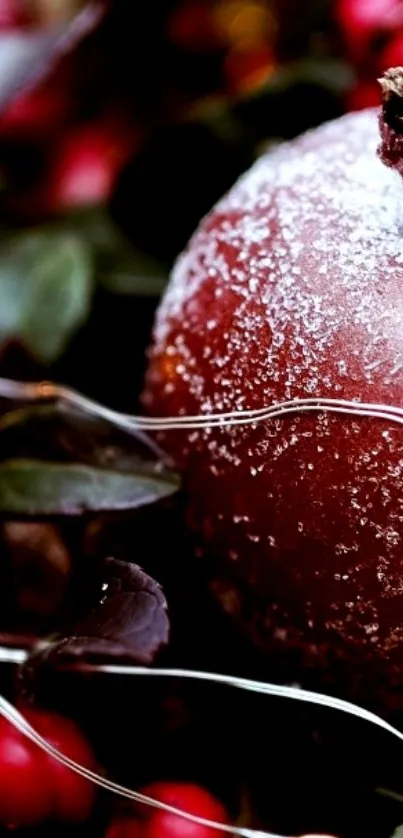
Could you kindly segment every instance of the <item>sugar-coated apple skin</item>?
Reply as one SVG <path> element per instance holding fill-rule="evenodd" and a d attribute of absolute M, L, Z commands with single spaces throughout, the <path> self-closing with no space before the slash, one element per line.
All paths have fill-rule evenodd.
<path fill-rule="evenodd" d="M 155 415 L 201 414 L 257 408 L 290 399 L 316 396 L 403 406 L 403 184 L 397 172 L 382 165 L 376 154 L 379 138 L 377 111 L 370 109 L 329 123 L 264 155 L 201 223 L 175 268 L 157 315 L 144 398 L 145 409 Z M 196 532 L 214 592 L 227 610 L 263 651 L 300 650 L 304 665 L 325 671 L 330 658 L 350 663 L 355 674 L 366 661 L 372 670 L 388 671 L 387 683 L 403 676 L 403 427 L 393 421 L 322 413 L 296 414 L 252 426 L 162 433 L 160 439 L 183 473 L 188 497 L 188 520 Z"/>

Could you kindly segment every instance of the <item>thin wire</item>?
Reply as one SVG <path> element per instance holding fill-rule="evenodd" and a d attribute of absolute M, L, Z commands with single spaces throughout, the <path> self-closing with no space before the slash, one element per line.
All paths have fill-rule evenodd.
<path fill-rule="evenodd" d="M 79 672 L 96 673 L 129 676 L 168 677 L 206 681 L 231 686 L 248 691 L 307 702 L 343 712 L 352 715 L 379 727 L 403 741 L 403 734 L 380 717 L 360 706 L 346 700 L 297 687 L 281 685 L 228 675 L 203 671 L 172 668 L 152 668 L 126 665 L 74 663 L 61 667 Z M 26 649 L 0 646 L 0 662 L 23 664 L 29 657 L 29 653 Z"/>
<path fill-rule="evenodd" d="M 157 457 L 163 460 L 167 457 L 158 444 L 144 433 L 140 423 L 126 421 L 129 417 L 107 408 L 71 389 L 48 382 L 39 382 L 33 383 L 21 382 L 0 378 L 0 397 L 14 400 L 35 401 L 56 401 L 82 411 L 89 415 L 107 420 L 111 424 L 130 432 L 135 433 L 136 437 Z"/>
<path fill-rule="evenodd" d="M 300 701 L 322 706 L 349 714 L 375 725 L 396 737 L 403 742 L 403 733 L 375 714 L 351 702 L 339 698 L 292 686 L 280 685 L 216 673 L 202 671 L 164 668 L 150 668 L 137 666 L 109 665 L 74 664 L 74 669 L 80 671 L 118 675 L 160 677 L 169 677 L 205 681 L 226 685 L 252 692 Z"/>
<path fill-rule="evenodd" d="M 192 814 L 116 783 L 79 764 L 47 742 L 11 703 L 0 695 L 0 715 L 7 719 L 12 725 L 50 756 L 71 770 L 102 788 L 106 790 L 142 804 L 151 806 L 178 816 L 197 824 L 245 838 L 284 838 L 284 836 L 259 830 L 250 829 L 217 822 Z"/>
<path fill-rule="evenodd" d="M 49 382 L 26 383 L 0 378 L 0 397 L 17 400 L 40 401 L 58 401 L 106 421 L 129 432 L 166 430 L 195 429 L 253 424 L 271 419 L 281 418 L 290 414 L 312 412 L 327 412 L 353 416 L 387 420 L 399 424 L 403 424 L 403 408 L 399 406 L 364 402 L 355 400 L 313 397 L 289 400 L 257 409 L 197 415 L 164 417 L 160 418 L 120 413 L 104 406 L 72 389 Z"/>
<path fill-rule="evenodd" d="M 337 710 L 368 722 L 391 734 L 400 741 L 403 741 L 403 733 L 375 714 L 353 703 L 334 697 L 295 687 L 280 685 L 211 672 L 176 669 L 159 668 L 155 669 L 137 666 L 74 664 L 65 667 L 77 671 L 128 676 L 176 678 L 196 680 L 221 684 L 252 692 L 300 701 Z M 14 726 L 51 756 L 72 770 L 101 787 L 129 799 L 167 811 L 196 823 L 248 838 L 283 838 L 270 833 L 214 822 L 187 813 L 109 780 L 77 763 L 45 741 L 38 733 L 8 701 L 0 696 L 0 714 L 9 720 Z M 10 661 L 9 652 L 15 655 L 15 660 L 19 662 L 27 658 L 28 654 L 25 650 L 9 650 L 0 647 L 0 660 Z"/>
<path fill-rule="evenodd" d="M 328 412 L 353 416 L 375 418 L 403 424 L 403 408 L 391 405 L 358 402 L 353 400 L 322 398 L 310 398 L 285 401 L 260 409 L 201 415 L 152 418 L 119 413 L 100 404 L 69 388 L 49 382 L 26 383 L 0 378 L 0 397 L 17 400 L 40 401 L 58 401 L 104 420 L 129 432 L 164 430 L 195 429 L 253 424 L 257 422 L 297 413 L 313 412 Z M 338 710 L 373 724 L 403 741 L 403 734 L 377 715 L 345 700 L 293 687 L 278 685 L 207 672 L 176 669 L 149 669 L 142 667 L 85 664 L 73 666 L 75 670 L 119 675 L 186 678 L 219 683 L 257 693 L 302 701 Z M 46 742 L 11 704 L 0 696 L 0 713 L 47 753 L 72 770 L 103 788 L 138 802 L 168 811 L 193 822 L 246 838 L 283 838 L 270 833 L 222 824 L 204 819 L 167 805 L 113 782 L 78 764 Z M 0 661 L 22 663 L 28 655 L 22 650 L 6 650 L 0 648 Z"/>

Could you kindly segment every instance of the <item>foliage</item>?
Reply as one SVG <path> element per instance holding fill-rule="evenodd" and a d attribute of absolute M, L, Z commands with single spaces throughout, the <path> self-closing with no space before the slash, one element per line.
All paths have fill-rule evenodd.
<path fill-rule="evenodd" d="M 162 3 L 131 3 L 126 0 L 1 0 L 0 5 L 0 377 L 60 380 L 118 409 L 137 411 L 154 313 L 174 259 L 205 212 L 264 149 L 346 111 L 379 103 L 377 78 L 389 65 L 403 63 L 403 20 L 399 0 L 309 0 L 272 0 L 168 0 Z M 182 522 L 179 479 L 155 441 L 140 434 L 127 435 L 81 411 L 5 397 L 0 391 L 0 623 L 9 637 L 33 638 L 34 650 L 21 679 L 33 677 L 35 697 L 41 692 L 44 673 L 49 672 L 53 689 L 63 668 L 122 662 L 152 665 L 160 654 L 177 664 L 245 670 L 262 667 L 216 617 L 200 579 Z M 316 719 L 268 716 L 237 704 L 236 733 L 230 728 L 227 698 L 206 701 L 164 691 L 158 725 L 169 733 L 161 751 L 148 713 L 152 687 L 147 687 L 143 704 L 144 730 L 134 730 L 133 751 L 144 738 L 145 773 L 151 774 L 159 752 L 180 771 L 171 737 L 179 732 L 179 750 L 226 786 L 243 771 L 259 804 L 247 799 L 248 818 L 255 805 L 259 829 L 266 820 L 266 805 L 284 816 L 290 830 L 299 830 L 298 808 L 304 829 L 328 823 L 344 838 L 374 829 L 378 838 L 387 838 L 402 818 L 399 793 L 378 793 L 368 767 L 371 760 L 379 767 L 364 734 L 346 761 L 346 745 L 355 735 L 319 737 Z M 239 718 L 249 723 L 248 746 L 265 740 L 264 780 L 240 735 Z M 130 718 L 140 689 L 121 689 L 110 717 L 119 730 L 120 700 Z M 382 782 L 399 789 L 400 777 L 375 742 Z M 298 807 L 289 806 L 288 783 L 298 790 Z M 98 695 L 87 682 L 91 717 Z M 211 728 L 218 744 L 211 760 Z M 203 753 L 193 755 L 195 740 Z"/>

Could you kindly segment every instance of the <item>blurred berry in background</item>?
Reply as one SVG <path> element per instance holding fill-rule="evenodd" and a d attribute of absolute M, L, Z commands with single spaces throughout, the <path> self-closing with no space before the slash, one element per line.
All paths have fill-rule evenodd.
<path fill-rule="evenodd" d="M 399 0 L 314 0 L 301 6 L 300 0 L 166 0 L 157 4 L 129 3 L 123 0 L 98 1 L 104 12 L 101 21 L 66 55 L 56 58 L 34 86 L 18 88 L 0 112 L 0 156 L 4 177 L 2 200 L 6 217 L 22 223 L 67 212 L 72 208 L 103 203 L 112 198 L 114 218 L 142 246 L 169 261 L 184 244 L 194 224 L 266 143 L 289 137 L 344 111 L 379 103 L 377 77 L 387 66 L 400 62 L 403 45 L 403 11 Z M 0 25 L 3 50 L 17 36 L 67 25 L 87 7 L 83 0 L 0 0 Z M 178 189 L 178 200 L 192 205 L 187 219 L 184 211 L 166 225 L 156 217 L 153 227 L 147 205 L 155 202 L 155 190 L 159 189 L 162 219 L 174 179 Z M 204 171 L 190 191 L 189 174 L 196 156 Z"/>
<path fill-rule="evenodd" d="M 403 4 L 397 0 L 163 0 L 156 3 L 133 3 L 123 0 L 0 0 L 0 305 L 0 373 L 5 374 L 57 374 L 100 397 L 128 407 L 121 369 L 127 356 L 136 357 L 131 407 L 140 383 L 144 365 L 144 347 L 158 296 L 162 291 L 173 260 L 186 243 L 199 220 L 263 149 L 345 112 L 379 104 L 378 77 L 386 67 L 403 62 Z M 57 232 L 59 243 L 73 234 L 83 260 L 66 270 L 63 292 L 49 296 L 45 312 L 33 279 L 20 278 L 30 291 L 17 308 L 8 283 L 2 280 L 2 260 L 8 259 L 19 276 L 18 247 L 10 255 L 8 242 L 15 234 L 24 251 L 24 236 L 36 235 L 39 244 Z M 37 306 L 41 304 L 40 341 L 24 326 L 29 297 L 31 323 Z M 99 370 L 110 359 L 115 371 L 112 385 Z M 131 321 L 140 310 L 138 331 L 124 326 L 125 316 Z M 58 315 L 58 305 L 70 313 L 65 325 Z M 51 333 L 58 322 L 59 334 L 43 340 L 44 329 Z M 34 268 L 42 276 L 43 264 Z M 44 341 L 51 351 L 42 352 Z"/>
<path fill-rule="evenodd" d="M 261 152 L 345 112 L 380 105 L 378 77 L 389 66 L 403 64 L 403 0 L 69 0 L 0 0 L 0 378 L 61 381 L 118 410 L 138 412 L 152 322 L 173 262 L 204 215 Z M 0 465 L 3 500 L 0 525 L 0 632 L 18 646 L 22 637 L 34 642 L 45 634 L 61 632 L 95 600 L 92 583 L 97 562 L 109 555 L 142 563 L 166 586 L 169 609 L 179 609 L 173 648 L 187 665 L 237 671 L 240 639 L 223 632 L 222 615 L 211 610 L 214 642 L 205 656 L 207 610 L 204 589 L 195 582 L 188 541 L 173 513 L 178 483 L 155 475 L 143 452 L 127 452 L 121 439 L 77 413 L 0 399 Z M 317 731 L 307 722 L 305 745 L 300 725 L 278 724 L 276 713 L 257 717 L 251 747 L 268 731 L 264 776 L 253 758 L 242 758 L 234 734 L 224 744 L 215 699 L 204 725 L 186 729 L 183 696 L 171 694 L 176 741 L 163 749 L 149 744 L 159 740 L 153 724 L 127 726 L 126 718 L 134 719 L 133 693 L 106 679 L 104 701 L 79 688 L 76 702 L 91 728 L 94 706 L 108 707 L 107 725 L 102 718 L 102 744 L 113 751 L 115 739 L 119 764 L 128 729 L 134 734 L 125 753 L 131 770 L 145 771 L 145 786 L 154 778 L 156 754 L 170 770 L 179 742 L 200 771 L 199 747 L 207 755 L 205 780 L 215 773 L 224 784 L 246 767 L 251 773 L 255 809 L 264 822 L 269 807 L 290 818 L 288 834 L 302 834 L 298 811 L 308 815 L 303 831 L 313 831 L 333 806 L 335 833 L 346 838 L 372 834 L 373 811 L 389 815 L 390 802 L 370 796 L 364 779 L 357 794 L 358 765 L 390 766 L 390 754 L 363 759 L 367 750 L 348 744 L 355 761 L 345 759 L 345 748 L 330 736 L 329 759 L 316 759 Z M 30 750 L 5 731 L 0 748 L 5 778 L 15 743 L 21 756 L 8 787 L 14 792 L 25 769 L 33 779 L 25 803 L 27 823 L 36 821 L 38 802 L 31 793 L 41 779 Z M 173 507 L 153 504 L 148 496 L 122 507 L 121 486 L 140 465 L 140 483 L 144 466 L 157 500 L 174 495 Z M 139 834 L 137 822 L 124 811 L 111 823 L 110 838 Z M 146 835 L 166 833 L 166 824 L 157 811 Z M 81 801 L 85 817 L 93 804 L 83 789 L 70 811 Z M 217 812 L 218 804 L 209 792 L 200 812 Z M 4 793 L 0 822 L 10 822 L 9 795 Z M 24 461 L 16 491 L 10 463 Z M 51 786 L 45 784 L 38 804 L 47 811 Z M 360 827 L 346 814 L 350 802 Z M 138 760 L 144 735 L 145 766 Z M 295 759 L 295 742 L 305 756 Z M 385 818 L 385 837 L 393 834 Z M 139 777 L 128 772 L 133 787 Z"/>

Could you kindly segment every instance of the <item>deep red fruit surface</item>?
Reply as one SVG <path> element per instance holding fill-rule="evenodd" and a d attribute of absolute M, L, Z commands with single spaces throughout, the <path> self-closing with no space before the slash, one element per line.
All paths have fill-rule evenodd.
<path fill-rule="evenodd" d="M 38 748 L 30 743 L 28 739 L 3 718 L 0 718 L 0 825 L 24 826 L 36 824 L 49 817 L 52 811 L 52 793 L 49 769 Z"/>
<path fill-rule="evenodd" d="M 403 183 L 396 172 L 383 166 L 375 154 L 379 140 L 376 111 L 347 115 L 263 156 L 201 224 L 185 253 L 179 259 L 157 317 L 144 402 L 149 411 L 158 415 L 203 414 L 269 406 L 276 402 L 303 397 L 332 397 L 403 406 Z M 252 426 L 164 433 L 160 438 L 184 473 L 189 496 L 189 522 L 197 533 L 214 590 L 225 608 L 263 650 L 284 652 L 298 648 L 319 674 L 331 655 L 384 667 L 399 680 L 403 661 L 402 609 L 403 605 L 403 427 L 393 421 L 322 413 L 294 414 Z M 361 669 L 355 665 L 353 677 L 360 678 Z M 334 666 L 331 674 L 337 679 L 341 673 Z"/>
<path fill-rule="evenodd" d="M 205 789 L 193 783 L 186 783 L 161 781 L 148 785 L 142 792 L 148 796 L 174 807 L 208 820 L 224 823 L 228 823 L 228 816 L 222 804 Z M 147 807 L 142 814 L 144 818 L 144 838 L 216 838 L 218 832 L 214 828 L 195 823 L 185 818 L 165 811 Z"/>
<path fill-rule="evenodd" d="M 79 823 L 85 821 L 90 814 L 93 806 L 96 790 L 95 785 L 44 753 L 41 758 L 46 765 L 46 769 L 50 777 L 52 792 L 52 800 L 53 816 L 64 821 Z M 87 740 L 74 722 L 59 715 L 30 710 L 25 713 L 26 718 L 39 733 L 52 745 L 64 754 L 85 767 L 94 770 L 96 766 L 94 756 Z"/>

